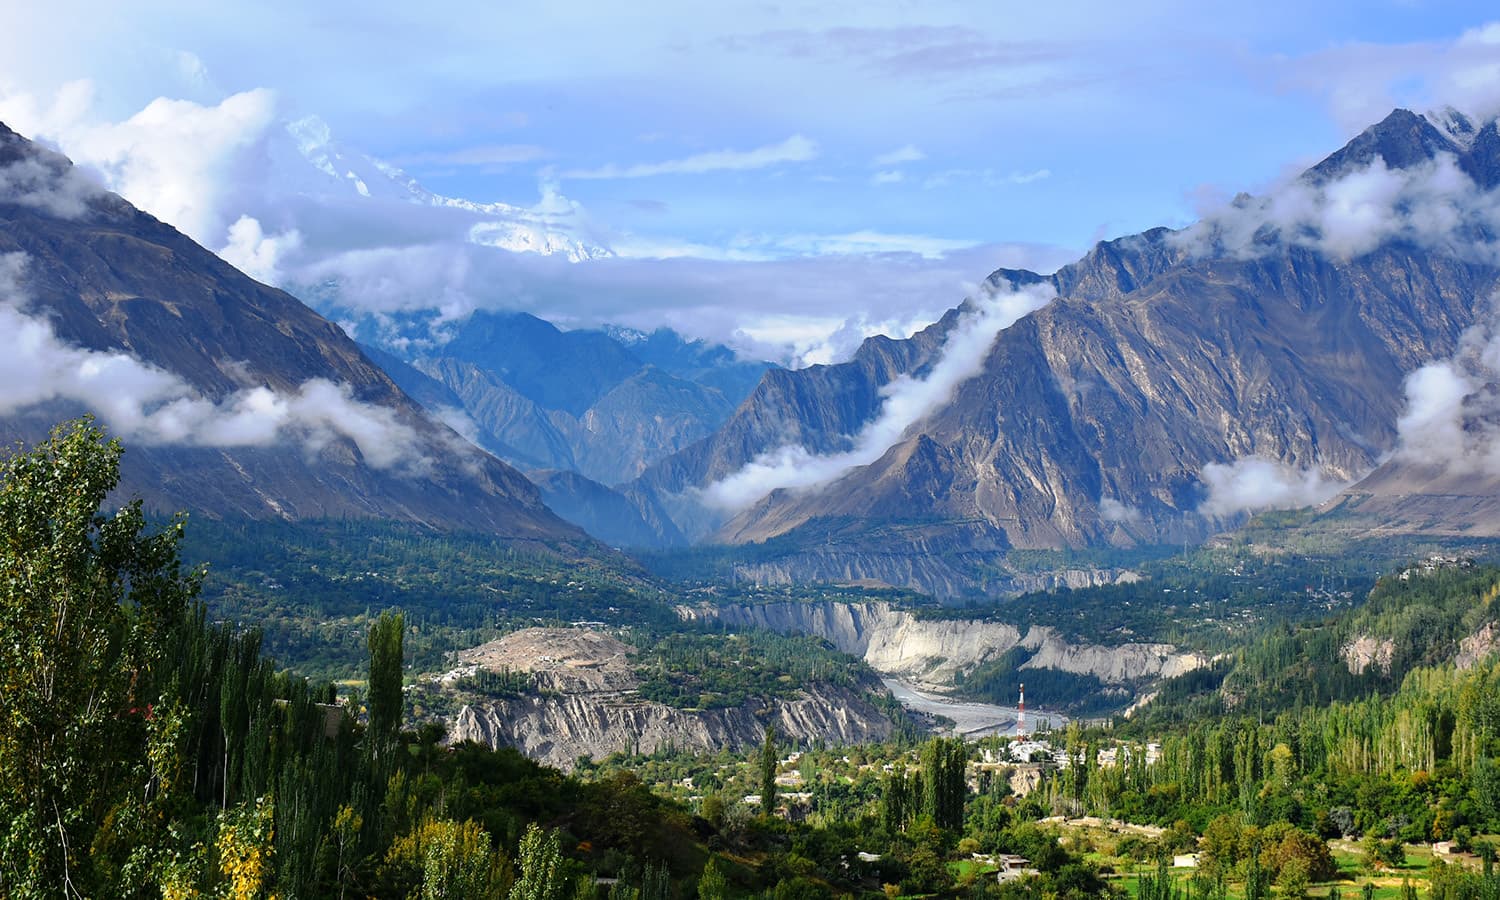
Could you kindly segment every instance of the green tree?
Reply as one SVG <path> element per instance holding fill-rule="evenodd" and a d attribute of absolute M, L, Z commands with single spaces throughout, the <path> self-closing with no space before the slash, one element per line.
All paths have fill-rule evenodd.
<path fill-rule="evenodd" d="M 489 834 L 471 819 L 462 823 L 443 821 L 430 824 L 422 850 L 421 900 L 442 900 L 455 897 L 482 898 L 499 896 L 493 889 L 493 876 L 497 868 L 491 851 Z"/>
<path fill-rule="evenodd" d="M 404 616 L 401 612 L 384 612 L 370 627 L 368 639 L 369 655 L 369 682 L 368 686 L 369 732 L 373 754 L 378 757 L 387 748 L 393 746 L 402 722 L 403 695 L 402 688 Z"/>
<path fill-rule="evenodd" d="M 760 794 L 762 815 L 768 817 L 774 813 L 776 797 L 776 775 L 778 760 L 775 726 L 768 724 L 765 729 L 763 743 L 759 757 Z"/>
<path fill-rule="evenodd" d="M 180 518 L 161 531 L 150 531 L 138 500 L 107 516 L 100 507 L 118 482 L 121 447 L 87 420 L 57 426 L 45 442 L 0 463 L 0 694 L 5 700 L 0 722 L 0 895 L 22 898 L 112 893 L 99 882 L 105 862 L 88 856 L 97 831 L 112 809 L 141 800 L 139 789 L 154 778 L 147 768 L 148 717 L 160 698 L 172 644 L 202 577 L 182 570 L 179 560 Z"/>
<path fill-rule="evenodd" d="M 729 887 L 727 879 L 718 865 L 717 856 L 711 856 L 705 866 L 698 882 L 697 893 L 699 900 L 727 900 L 729 893 Z"/>
<path fill-rule="evenodd" d="M 559 836 L 556 830 L 549 829 L 545 830 L 533 823 L 528 826 L 520 842 L 517 858 L 518 875 L 510 891 L 509 900 L 560 900 L 567 880 L 563 871 Z"/>
<path fill-rule="evenodd" d="M 1298 856 L 1289 859 L 1282 865 L 1277 881 L 1279 896 L 1293 900 L 1305 900 L 1308 888 L 1311 882 L 1308 861 L 1302 857 Z"/>
<path fill-rule="evenodd" d="M 967 746 L 961 738 L 934 738 L 923 748 L 923 811 L 938 827 L 955 831 L 962 828 L 967 790 L 966 772 L 967 762 Z"/>
<path fill-rule="evenodd" d="M 341 806 L 335 815 L 332 831 L 333 846 L 335 850 L 335 879 L 339 889 L 339 899 L 343 899 L 353 880 L 353 867 L 357 850 L 359 834 L 363 827 L 363 818 L 355 812 L 352 806 L 346 804 Z"/>

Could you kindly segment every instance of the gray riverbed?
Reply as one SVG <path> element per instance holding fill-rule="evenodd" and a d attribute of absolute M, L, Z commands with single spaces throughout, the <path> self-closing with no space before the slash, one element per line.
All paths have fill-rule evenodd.
<path fill-rule="evenodd" d="M 881 678 L 882 682 L 897 700 L 913 711 L 941 716 L 955 722 L 951 733 L 969 739 L 995 735 L 1015 735 L 1019 711 L 1017 708 L 972 701 L 956 700 L 924 691 L 901 679 Z M 1056 713 L 1028 709 L 1026 713 L 1026 731 L 1031 734 L 1044 727 L 1058 730 L 1066 724 L 1067 718 Z"/>

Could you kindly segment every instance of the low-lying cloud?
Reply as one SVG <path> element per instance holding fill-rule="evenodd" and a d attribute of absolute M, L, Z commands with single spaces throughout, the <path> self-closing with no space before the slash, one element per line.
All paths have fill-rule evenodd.
<path fill-rule="evenodd" d="M 353 400 L 349 387 L 321 378 L 309 379 L 291 393 L 279 393 L 263 385 L 248 387 L 217 401 L 205 397 L 180 377 L 120 351 L 96 351 L 64 343 L 46 318 L 27 312 L 28 301 L 22 286 L 27 259 L 23 253 L 0 254 L 0 334 L 7 335 L 7 352 L 0 356 L 0 415 L 9 415 L 42 403 L 60 401 L 78 404 L 99 417 L 115 435 L 141 444 L 205 447 L 263 447 L 295 441 L 313 456 L 339 439 L 353 441 L 366 463 L 375 468 L 420 473 L 430 465 L 416 431 L 398 420 L 393 410 Z"/>
<path fill-rule="evenodd" d="M 1345 482 L 1328 478 L 1318 469 L 1302 470 L 1288 464 L 1258 456 L 1241 457 L 1228 464 L 1210 463 L 1203 468 L 1200 477 L 1208 489 L 1208 496 L 1198 508 L 1200 514 L 1216 518 L 1269 509 L 1294 509 L 1317 505 L 1331 498 L 1346 486 Z"/>
<path fill-rule="evenodd" d="M 1406 169 L 1391 169 L 1378 157 L 1369 165 L 1321 183 L 1302 177 L 1281 185 L 1260 197 L 1243 196 L 1171 237 L 1177 245 L 1195 256 L 1222 255 L 1252 259 L 1288 246 L 1309 247 L 1336 259 L 1352 259 L 1395 240 L 1469 259 L 1500 260 L 1500 249 L 1493 237 L 1500 228 L 1500 191 L 1482 191 L 1459 167 L 1453 155 L 1444 153 L 1427 163 Z"/>
<path fill-rule="evenodd" d="M 1100 499 L 1098 507 L 1100 520 L 1107 523 L 1134 524 L 1143 521 L 1144 515 L 1139 509 L 1114 498 L 1105 497 Z"/>
<path fill-rule="evenodd" d="M 0 203 L 10 203 L 35 208 L 59 218 L 74 219 L 81 217 L 88 211 L 91 202 L 103 195 L 104 190 L 98 183 L 72 167 L 64 157 L 42 147 L 34 147 L 30 152 L 0 167 Z"/>
<path fill-rule="evenodd" d="M 1500 476 L 1500 320 L 1500 311 L 1493 311 L 1465 331 L 1453 356 L 1419 368 L 1405 379 L 1406 410 L 1397 421 L 1398 439 L 1397 456 L 1413 463 L 1439 466 L 1450 473 Z"/>
<path fill-rule="evenodd" d="M 1025 315 L 1047 304 L 1056 294 L 1050 285 L 1033 285 L 1018 291 L 1005 291 L 983 294 L 961 317 L 945 341 L 938 358 L 926 375 L 917 379 L 904 373 L 880 389 L 884 399 L 878 415 L 855 436 L 851 450 L 818 456 L 799 445 L 785 445 L 763 454 L 735 473 L 700 490 L 705 504 L 724 511 L 738 511 L 778 489 L 811 490 L 828 483 L 852 470 L 875 462 L 906 435 L 907 430 L 950 402 L 961 384 L 980 373 L 999 333 Z"/>

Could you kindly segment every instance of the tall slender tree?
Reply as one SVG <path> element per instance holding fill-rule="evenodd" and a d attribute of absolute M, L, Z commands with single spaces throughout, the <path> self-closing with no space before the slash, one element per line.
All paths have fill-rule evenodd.
<path fill-rule="evenodd" d="M 776 731 L 774 725 L 769 724 L 765 727 L 764 738 L 759 758 L 760 791 L 762 815 L 768 817 L 774 814 L 776 798 L 776 775 L 778 759 L 778 753 L 776 745 Z"/>
<path fill-rule="evenodd" d="M 403 699 L 402 689 L 404 613 L 387 611 L 381 614 L 369 629 L 368 644 L 370 656 L 368 693 L 369 733 L 372 757 L 378 758 L 394 743 L 402 721 Z"/>

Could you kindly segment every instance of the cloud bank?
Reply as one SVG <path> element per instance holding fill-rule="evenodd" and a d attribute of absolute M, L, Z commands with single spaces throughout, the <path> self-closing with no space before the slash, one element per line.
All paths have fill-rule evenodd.
<path fill-rule="evenodd" d="M 777 489 L 811 490 L 830 482 L 856 468 L 874 463 L 906 435 L 907 430 L 949 403 L 960 385 L 980 373 L 999 333 L 1025 315 L 1047 304 L 1056 294 L 1051 285 L 1034 285 L 1017 292 L 999 291 L 986 293 L 963 315 L 945 340 L 937 360 L 921 379 L 903 374 L 880 389 L 884 400 L 876 417 L 855 436 L 851 450 L 819 456 L 798 445 L 785 445 L 763 454 L 733 474 L 700 490 L 701 499 L 711 507 L 731 512 L 743 509 Z"/>
<path fill-rule="evenodd" d="M 1394 44 L 1343 42 L 1297 58 L 1268 58 L 1257 63 L 1277 85 L 1324 96 L 1333 114 L 1346 129 L 1359 130 L 1397 106 L 1422 109 L 1452 104 L 1485 119 L 1500 114 L 1500 22 L 1492 22 L 1465 29 L 1456 39 L 1441 41 L 1426 40 Z"/>
<path fill-rule="evenodd" d="M 986 244 L 870 230 L 821 234 L 739 234 L 719 247 L 618 232 L 597 223 L 586 208 L 544 178 L 534 206 L 477 202 L 431 193 L 399 169 L 342 146 L 317 117 L 289 117 L 275 94 L 261 90 L 238 93 L 213 104 L 161 99 L 117 123 L 96 116 L 92 85 L 76 81 L 51 98 L 0 93 L 0 117 L 27 135 L 52 141 L 108 186 L 263 282 L 287 288 L 364 340 L 394 349 L 441 344 L 455 321 L 479 309 L 525 310 L 570 328 L 615 324 L 650 330 L 665 324 L 688 336 L 728 344 L 743 355 L 794 366 L 843 360 L 871 333 L 903 337 L 941 316 L 977 275 L 1001 266 L 1050 271 L 1076 255 L 1060 248 L 1028 244 Z M 660 174 L 732 169 L 808 159 L 818 152 L 811 140 L 796 134 L 781 143 L 648 164 Z M 476 163 L 530 153 L 487 147 L 463 158 Z"/>
<path fill-rule="evenodd" d="M 1200 478 L 1208 490 L 1208 498 L 1197 508 L 1200 514 L 1216 518 L 1269 509 L 1293 509 L 1317 505 L 1332 497 L 1346 486 L 1345 482 L 1326 478 L 1318 469 L 1301 470 L 1288 464 L 1258 456 L 1241 457 L 1229 464 L 1210 463 L 1203 468 Z"/>
<path fill-rule="evenodd" d="M 1361 256 L 1388 242 L 1400 241 L 1470 259 L 1500 260 L 1500 247 L 1493 237 L 1500 228 L 1500 191 L 1482 191 L 1458 166 L 1452 154 L 1439 154 L 1432 162 L 1407 169 L 1391 169 L 1381 160 L 1320 184 L 1302 177 L 1278 186 L 1262 197 L 1239 197 L 1229 206 L 1210 212 L 1196 224 L 1171 236 L 1184 251 L 1201 256 L 1224 254 L 1238 258 L 1252 258 L 1290 246 L 1308 247 L 1340 260 Z"/>
<path fill-rule="evenodd" d="M 0 254 L 0 335 L 6 335 L 6 353 L 0 355 L 0 415 L 8 415 L 41 403 L 60 401 L 78 404 L 99 417 L 116 436 L 144 444 L 204 447 L 264 447 L 294 441 L 312 456 L 342 438 L 353 442 L 369 466 L 418 474 L 430 465 L 415 430 L 398 421 L 392 409 L 354 401 L 349 388 L 321 378 L 309 379 L 288 395 L 263 386 L 248 387 L 218 401 L 208 399 L 175 374 L 118 351 L 103 352 L 72 346 L 61 340 L 47 319 L 27 313 L 27 298 L 22 288 L 27 257 L 21 253 Z"/>
<path fill-rule="evenodd" d="M 35 147 L 32 152 L 0 166 L 0 201 L 39 209 L 57 218 L 76 219 L 88 212 L 90 203 L 105 193 L 98 183 L 68 164 L 65 158 L 43 147 Z"/>
<path fill-rule="evenodd" d="M 1405 381 L 1406 410 L 1397 422 L 1398 438 L 1397 456 L 1412 463 L 1440 466 L 1451 474 L 1500 476 L 1500 311 L 1495 310 L 1465 331 L 1452 358 L 1431 363 L 1410 374 Z"/>
<path fill-rule="evenodd" d="M 1102 497 L 1099 502 L 1098 508 L 1100 520 L 1107 523 L 1134 524 L 1143 521 L 1144 517 L 1142 512 L 1137 508 L 1126 504 L 1116 498 Z"/>

